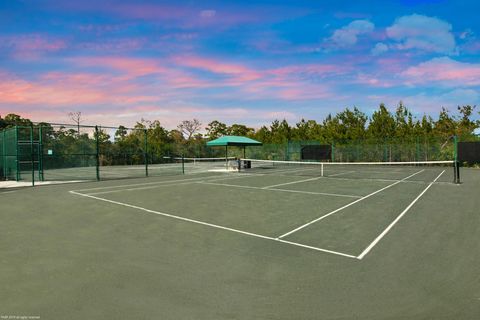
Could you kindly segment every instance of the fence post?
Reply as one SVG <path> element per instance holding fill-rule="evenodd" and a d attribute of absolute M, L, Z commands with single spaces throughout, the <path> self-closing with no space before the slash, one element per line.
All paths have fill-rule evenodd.
<path fill-rule="evenodd" d="M 16 180 L 17 182 L 20 181 L 20 173 L 19 169 L 20 169 L 18 157 L 19 157 L 19 152 L 18 147 L 19 149 L 18 136 L 18 127 L 19 126 L 15 125 L 15 138 L 16 156 L 15 160 L 16 164 Z"/>
<path fill-rule="evenodd" d="M 331 144 L 331 162 L 335 162 L 335 143 L 334 140 Z"/>
<path fill-rule="evenodd" d="M 148 133 L 146 128 L 144 131 L 144 151 L 145 169 L 145 174 L 147 178 L 149 174 L 148 171 Z"/>
<path fill-rule="evenodd" d="M 43 127 L 41 124 L 39 127 L 39 137 L 38 150 L 38 154 L 39 160 L 38 158 L 39 164 L 38 162 L 39 179 L 40 181 L 44 181 L 43 162 Z"/>
<path fill-rule="evenodd" d="M 30 150 L 31 158 L 31 173 L 32 183 L 32 187 L 35 186 L 35 165 L 34 146 L 34 139 L 33 128 L 33 124 L 31 124 L 30 127 Z"/>
<path fill-rule="evenodd" d="M 95 126 L 95 134 L 96 152 L 96 180 L 99 181 L 100 179 L 100 169 L 99 148 L 99 135 L 98 126 Z"/>
<path fill-rule="evenodd" d="M 3 151 L 3 175 L 4 179 L 7 179 L 7 170 L 6 165 L 7 161 L 6 148 L 6 144 L 5 135 L 6 129 L 3 129 L 2 133 L 3 137 L 2 149 Z"/>

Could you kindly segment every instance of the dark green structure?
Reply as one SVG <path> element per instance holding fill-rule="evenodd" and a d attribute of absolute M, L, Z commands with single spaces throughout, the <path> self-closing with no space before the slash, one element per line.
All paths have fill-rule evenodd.
<path fill-rule="evenodd" d="M 136 177 L 145 177 L 150 175 L 181 174 L 181 164 L 169 163 L 169 159 L 158 154 L 150 153 L 153 148 L 150 144 L 148 137 L 147 129 L 122 128 L 129 133 L 128 142 L 124 136 L 116 136 L 119 128 L 111 127 L 87 126 L 79 126 L 41 123 L 28 126 L 15 126 L 0 131 L 0 180 L 29 181 L 33 184 L 37 181 L 78 181 L 116 179 Z M 149 166 L 157 166 L 154 171 L 149 171 Z"/>

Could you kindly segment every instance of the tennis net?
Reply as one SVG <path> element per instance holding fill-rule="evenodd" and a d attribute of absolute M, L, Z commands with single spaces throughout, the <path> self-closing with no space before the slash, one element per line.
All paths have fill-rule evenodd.
<path fill-rule="evenodd" d="M 231 171 L 238 170 L 238 160 L 234 157 L 210 157 L 202 158 L 180 157 L 167 157 L 173 162 L 182 164 L 183 169 L 184 173 L 206 172 L 211 171 Z"/>
<path fill-rule="evenodd" d="M 339 179 L 357 179 L 380 180 L 401 180 L 429 182 L 440 176 L 437 181 L 460 183 L 459 166 L 453 161 L 427 161 L 405 162 L 328 162 L 294 161 L 263 160 L 253 159 L 240 159 L 239 171 L 255 174 L 264 175 L 268 174 L 288 176 L 300 176 Z"/>

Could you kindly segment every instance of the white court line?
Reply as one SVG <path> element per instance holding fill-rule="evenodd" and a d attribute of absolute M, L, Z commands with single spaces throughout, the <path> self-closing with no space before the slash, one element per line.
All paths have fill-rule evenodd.
<path fill-rule="evenodd" d="M 346 208 L 351 206 L 372 196 L 397 184 L 411 177 L 424 171 L 424 169 L 423 169 L 411 175 L 380 189 L 369 194 L 363 197 L 337 209 L 326 214 L 294 229 L 278 237 L 280 239 L 287 236 L 292 234 L 312 224 L 317 222 Z"/>
<path fill-rule="evenodd" d="M 429 183 L 427 187 L 405 208 L 397 217 L 377 238 L 356 258 L 361 259 L 365 256 L 365 255 L 369 253 L 374 246 L 389 232 L 394 226 L 409 210 L 423 195 L 440 177 L 445 171 L 444 169 L 433 181 Z"/>
<path fill-rule="evenodd" d="M 225 230 L 250 236 L 269 240 L 282 243 L 289 244 L 294 246 L 301 247 L 332 254 L 350 258 L 357 259 L 357 257 L 352 255 L 347 254 L 340 252 L 329 250 L 311 246 L 306 245 L 294 242 L 282 240 L 271 237 L 249 232 L 227 227 L 192 219 L 152 210 L 137 206 L 94 196 L 73 191 L 70 191 L 70 193 L 81 196 L 110 203 L 139 210 L 175 219 L 193 223 L 202 225 L 214 228 Z"/>
<path fill-rule="evenodd" d="M 0 192 L 0 195 L 4 194 L 8 194 L 13 193 L 18 191 L 16 190 L 14 191 L 8 191 Z"/>
<path fill-rule="evenodd" d="M 321 178 L 319 177 L 314 177 L 316 178 L 312 178 L 301 180 L 290 182 L 273 185 L 263 187 L 260 189 L 265 189 L 272 188 L 280 186 L 295 184 L 311 181 L 318 180 Z"/>
<path fill-rule="evenodd" d="M 342 197 L 357 198 L 361 198 L 361 196 L 354 195 L 336 194 L 332 193 L 314 192 L 297 190 L 266 188 L 260 187 L 248 186 L 229 184 L 216 183 L 208 182 L 198 181 L 194 183 L 196 183 L 209 185 L 224 186 L 242 188 L 250 189 L 261 190 L 276 192 L 282 192 L 299 193 L 303 194 L 320 195 L 331 196 Z"/>

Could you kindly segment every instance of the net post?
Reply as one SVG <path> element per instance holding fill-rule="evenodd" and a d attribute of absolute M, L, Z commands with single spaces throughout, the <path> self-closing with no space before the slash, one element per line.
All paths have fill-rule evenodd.
<path fill-rule="evenodd" d="M 33 122 L 30 126 L 30 151 L 31 169 L 32 187 L 36 186 L 35 185 L 35 174 L 34 155 L 34 145 L 33 138 L 34 140 L 33 131 Z"/>
<path fill-rule="evenodd" d="M 99 148 L 99 133 L 98 126 L 95 126 L 95 136 L 96 152 L 95 157 L 96 155 L 96 180 L 99 181 L 100 179 L 100 169 Z"/>
<path fill-rule="evenodd" d="M 148 169 L 148 134 L 147 129 L 144 129 L 144 151 L 145 169 L 145 174 L 147 178 L 149 176 Z"/>
<path fill-rule="evenodd" d="M 182 174 L 185 174 L 185 162 L 184 155 L 183 153 L 181 158 L 182 164 Z"/>
<path fill-rule="evenodd" d="M 458 139 L 457 135 L 455 135 L 453 136 L 454 148 L 454 183 L 459 184 L 460 182 L 460 173 L 458 157 Z"/>

